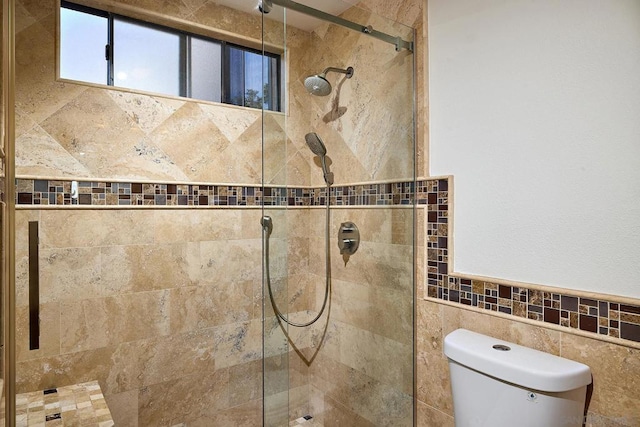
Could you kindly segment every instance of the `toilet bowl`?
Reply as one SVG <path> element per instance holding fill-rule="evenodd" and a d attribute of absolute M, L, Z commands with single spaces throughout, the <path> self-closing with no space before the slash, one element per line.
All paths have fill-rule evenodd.
<path fill-rule="evenodd" d="M 449 360 L 455 423 L 456 427 L 581 427 L 584 421 L 586 389 L 591 380 L 590 368 L 584 364 L 459 328 L 445 337 L 444 352 Z"/>

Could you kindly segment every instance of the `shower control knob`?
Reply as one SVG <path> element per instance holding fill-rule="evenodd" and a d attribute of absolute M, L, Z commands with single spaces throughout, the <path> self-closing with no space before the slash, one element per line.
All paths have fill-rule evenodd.
<path fill-rule="evenodd" d="M 338 245 L 340 249 L 340 253 L 344 255 L 351 255 L 355 253 L 358 248 L 360 239 L 359 231 L 357 227 L 354 223 L 350 222 L 345 222 L 341 224 L 338 235 Z"/>

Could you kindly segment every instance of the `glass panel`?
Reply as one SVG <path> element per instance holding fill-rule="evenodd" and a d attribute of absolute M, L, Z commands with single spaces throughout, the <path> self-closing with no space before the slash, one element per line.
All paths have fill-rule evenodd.
<path fill-rule="evenodd" d="M 410 195 L 414 184 L 413 55 L 405 50 L 398 53 L 393 45 L 325 21 L 310 30 L 312 36 L 299 38 L 283 32 L 281 38 L 287 40 L 283 63 L 287 65 L 286 94 L 290 107 L 285 115 L 263 111 L 263 178 L 265 185 L 278 186 L 284 195 L 301 194 L 308 188 L 312 206 L 264 206 L 264 214 L 273 218 L 272 277 L 278 308 L 295 322 L 308 322 L 321 311 L 327 279 L 332 283 L 328 306 L 316 323 L 303 329 L 280 323 L 280 328 L 273 328 L 273 311 L 265 284 L 265 356 L 288 353 L 288 366 L 264 363 L 264 397 L 265 425 L 287 426 L 289 422 L 308 414 L 317 426 L 385 425 L 397 427 L 413 426 L 413 332 L 414 318 L 413 245 L 414 209 L 405 196 L 391 198 L 378 193 L 405 192 Z M 353 21 L 366 23 L 411 42 L 414 30 L 354 6 L 344 13 Z M 337 233 L 341 223 L 353 221 L 359 229 L 361 239 L 358 251 L 347 258 L 338 252 Z M 305 91 L 305 77 L 318 75 L 330 66 L 343 70 L 350 66 L 355 70 L 350 79 L 344 72 L 330 72 L 325 75 L 332 88 L 328 96 L 316 96 Z M 263 64 L 263 108 L 277 108 L 269 99 L 277 89 L 267 86 L 278 65 L 265 57 Z M 318 154 L 324 151 L 315 143 L 315 153 L 307 146 L 305 135 L 315 132 L 327 150 L 323 160 Z M 265 21 L 269 43 L 279 44 L 275 21 Z M 335 182 L 328 190 L 322 163 Z M 245 76 L 246 87 L 256 89 L 256 83 Z M 331 203 L 329 211 L 324 209 L 327 198 Z M 341 192 L 349 187 L 349 195 Z"/>
<path fill-rule="evenodd" d="M 221 74 L 222 49 L 220 43 L 193 37 L 190 38 L 191 46 L 190 83 L 191 87 L 190 97 L 205 100 L 217 102 L 221 102 L 221 85 L 222 81 Z"/>
<path fill-rule="evenodd" d="M 312 329 L 291 327 L 277 318 L 269 297 L 270 286 L 276 306 L 286 317 L 298 322 L 307 320 L 307 304 L 292 306 L 291 284 L 308 278 L 308 268 L 302 266 L 298 261 L 306 263 L 308 251 L 304 238 L 298 241 L 303 244 L 291 253 L 291 241 L 299 235 L 293 232 L 292 225 L 299 225 L 300 214 L 304 215 L 303 211 L 275 204 L 263 204 L 263 215 L 271 217 L 273 222 L 273 231 L 270 239 L 269 266 L 271 283 L 263 282 L 263 341 L 264 345 L 263 376 L 263 423 L 265 427 L 288 426 L 290 420 L 309 413 L 292 412 L 292 400 L 308 405 L 308 377 L 296 351 L 305 348 L 297 338 L 289 342 L 290 335 L 310 337 L 314 333 Z M 262 118 L 263 128 L 262 138 L 263 184 L 269 186 L 269 194 L 279 191 L 284 194 L 289 174 L 286 166 L 292 144 L 288 138 L 284 115 L 263 110 Z M 245 66 L 243 61 L 241 72 L 242 85 L 259 92 L 262 98 L 263 82 L 268 81 L 269 57 L 252 52 L 242 53 L 243 60 L 249 58 L 250 66 Z M 275 6 L 269 15 L 264 15 L 263 30 L 268 29 L 271 43 L 287 49 L 285 39 L 286 27 L 278 18 L 283 11 Z M 309 301 L 312 292 L 299 294 L 302 300 Z M 302 231 L 309 225 L 305 223 L 297 230 Z M 261 101 L 258 108 L 262 108 L 265 103 Z M 302 255 L 292 257 L 293 252 Z"/>
<path fill-rule="evenodd" d="M 181 54 L 181 35 L 117 18 L 114 21 L 114 85 L 116 86 L 171 95 L 181 95 L 181 84 L 180 80 L 181 68 L 180 62 Z"/>
<path fill-rule="evenodd" d="M 108 43 L 108 18 L 61 7 L 60 13 L 60 74 L 62 78 L 82 81 L 99 84 L 107 84 L 108 74 L 108 63 L 105 57 L 105 47 Z"/>

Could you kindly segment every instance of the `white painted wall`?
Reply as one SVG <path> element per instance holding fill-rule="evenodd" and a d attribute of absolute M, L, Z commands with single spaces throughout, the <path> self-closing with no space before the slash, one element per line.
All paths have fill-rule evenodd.
<path fill-rule="evenodd" d="M 640 0 L 428 0 L 430 80 L 430 175 L 454 174 L 454 243 L 456 272 L 640 298 Z"/>

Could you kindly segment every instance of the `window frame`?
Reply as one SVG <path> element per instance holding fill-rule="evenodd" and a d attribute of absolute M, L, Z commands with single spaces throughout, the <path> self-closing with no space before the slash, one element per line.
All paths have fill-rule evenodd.
<path fill-rule="evenodd" d="M 118 88 L 126 90 L 137 90 L 137 89 L 114 85 L 114 51 L 118 50 L 114 43 L 114 23 L 116 19 L 144 27 L 177 35 L 180 39 L 180 51 L 179 55 L 180 71 L 180 88 L 178 96 L 199 101 L 224 103 L 224 104 L 256 109 L 245 105 L 239 105 L 231 102 L 230 89 L 230 72 L 229 49 L 233 48 L 246 52 L 257 54 L 269 60 L 275 59 L 275 81 L 271 82 L 272 75 L 264 76 L 264 64 L 261 73 L 263 86 L 266 81 L 273 84 L 274 88 L 270 90 L 271 102 L 270 108 L 265 107 L 264 103 L 265 93 L 262 89 L 263 100 L 262 109 L 275 112 L 282 112 L 283 98 L 282 87 L 282 55 L 234 43 L 204 35 L 142 20 L 76 3 L 66 0 L 60 0 L 60 7 L 108 19 L 107 45 L 105 47 L 105 58 L 107 65 L 106 85 L 112 88 Z M 195 38 L 218 44 L 221 48 L 220 70 L 214 70 L 221 73 L 220 101 L 214 101 L 191 97 L 191 74 L 190 70 L 191 54 L 191 38 Z M 160 95 L 171 96 L 176 95 L 159 93 Z M 245 69 L 242 76 L 246 75 Z"/>

